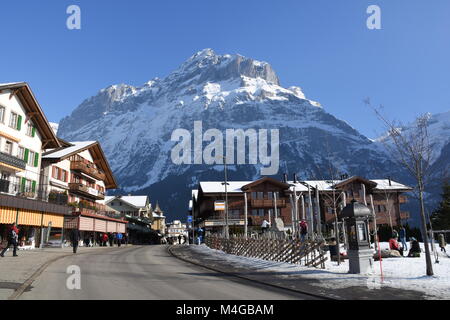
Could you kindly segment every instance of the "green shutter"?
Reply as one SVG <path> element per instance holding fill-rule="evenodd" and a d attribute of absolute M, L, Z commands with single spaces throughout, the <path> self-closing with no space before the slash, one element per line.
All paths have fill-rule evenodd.
<path fill-rule="evenodd" d="M 20 115 L 18 115 L 18 117 L 17 130 L 19 130 L 20 132 L 21 128 L 22 120 L 22 116 Z"/>
<path fill-rule="evenodd" d="M 34 193 L 36 190 L 36 181 L 32 181 L 32 192 Z"/>
<path fill-rule="evenodd" d="M 32 129 L 32 137 L 35 137 L 36 132 L 36 128 L 34 126 Z"/>
<path fill-rule="evenodd" d="M 39 154 L 37 153 L 35 153 L 34 166 L 34 167 L 38 167 L 39 161 Z"/>
<path fill-rule="evenodd" d="M 29 151 L 29 149 L 25 149 L 24 161 L 27 163 L 28 163 Z"/>
<path fill-rule="evenodd" d="M 22 178 L 21 191 L 21 192 L 25 192 L 26 180 L 25 178 Z"/>

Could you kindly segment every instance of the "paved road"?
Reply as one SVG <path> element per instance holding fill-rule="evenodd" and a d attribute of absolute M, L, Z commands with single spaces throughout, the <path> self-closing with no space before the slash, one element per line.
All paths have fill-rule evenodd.
<path fill-rule="evenodd" d="M 66 300 L 71 299 L 102 299 L 111 300 L 126 299 L 149 300 L 164 300 L 168 299 L 177 300 L 236 300 L 240 299 L 249 300 L 258 299 L 265 300 L 270 299 L 277 300 L 306 299 L 310 297 L 256 284 L 218 273 L 178 260 L 170 255 L 165 246 L 140 246 L 117 249 L 113 251 L 97 252 L 67 257 L 53 263 L 34 281 L 30 289 L 23 294 L 19 299 L 37 299 L 41 300 L 52 299 Z M 66 272 L 67 266 L 78 265 L 81 271 L 81 290 L 69 290 L 66 286 L 66 281 L 69 276 Z"/>

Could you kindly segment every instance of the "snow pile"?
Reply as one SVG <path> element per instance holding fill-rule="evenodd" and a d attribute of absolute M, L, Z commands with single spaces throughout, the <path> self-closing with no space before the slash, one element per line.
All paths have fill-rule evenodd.
<path fill-rule="evenodd" d="M 435 263 L 435 256 L 432 255 L 434 273 L 434 277 L 426 277 L 426 271 L 425 256 L 423 252 L 420 258 L 410 258 L 404 257 L 383 259 L 382 264 L 384 279 L 381 283 L 380 270 L 380 262 L 375 260 L 373 273 L 369 275 L 360 275 L 348 274 L 348 260 L 343 261 L 340 265 L 328 259 L 325 270 L 309 268 L 292 264 L 268 261 L 259 259 L 230 255 L 224 253 L 220 251 L 211 249 L 204 245 L 200 246 L 193 246 L 193 250 L 201 254 L 209 255 L 212 258 L 218 258 L 244 267 L 253 268 L 262 271 L 280 273 L 280 276 L 289 278 L 299 277 L 318 280 L 317 285 L 319 286 L 337 289 L 355 286 L 366 286 L 370 289 L 381 289 L 384 287 L 391 287 L 400 289 L 420 291 L 427 295 L 430 299 L 448 299 L 450 296 L 450 256 L 440 252 L 439 248 L 436 244 L 436 252 L 440 263 Z M 382 243 L 380 248 L 385 249 L 389 247 L 388 243 Z M 450 253 L 450 244 L 446 247 L 447 253 Z M 421 246 L 423 250 L 423 244 Z"/>

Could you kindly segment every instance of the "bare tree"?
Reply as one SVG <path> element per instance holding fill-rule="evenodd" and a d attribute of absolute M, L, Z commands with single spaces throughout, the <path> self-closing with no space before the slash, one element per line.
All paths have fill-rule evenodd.
<path fill-rule="evenodd" d="M 426 273 L 429 277 L 433 275 L 433 270 L 430 252 L 424 201 L 424 196 L 425 186 L 430 173 L 430 168 L 432 161 L 433 152 L 428 133 L 428 125 L 429 115 L 427 114 L 417 117 L 414 123 L 406 130 L 399 124 L 390 120 L 382 114 L 382 106 L 376 107 L 372 105 L 370 99 L 368 98 L 363 102 L 375 112 L 376 116 L 383 124 L 387 130 L 387 136 L 384 142 L 385 147 L 396 162 L 407 170 L 417 183 L 416 188 L 420 204 L 421 223 L 426 255 Z"/>
<path fill-rule="evenodd" d="M 330 181 L 331 187 L 331 193 L 323 192 L 322 197 L 326 199 L 325 203 L 325 207 L 331 205 L 335 221 L 334 224 L 334 229 L 338 250 L 338 266 L 341 262 L 340 253 L 340 234 L 338 218 L 337 209 L 340 203 L 343 201 L 342 197 L 342 193 L 334 187 L 339 181 L 341 172 L 339 173 L 337 168 L 332 164 L 337 162 L 335 158 L 332 154 L 330 148 L 328 141 L 326 141 L 327 161 L 328 179 L 325 179 L 322 173 L 323 171 L 315 164 L 314 164 L 318 172 L 322 175 L 321 180 Z"/>

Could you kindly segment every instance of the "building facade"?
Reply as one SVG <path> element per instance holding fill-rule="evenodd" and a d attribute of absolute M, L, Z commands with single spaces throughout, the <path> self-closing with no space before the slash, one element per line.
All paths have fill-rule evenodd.
<path fill-rule="evenodd" d="M 41 161 L 44 148 L 60 148 L 61 144 L 53 131 L 33 93 L 27 83 L 11 83 L 9 84 L 0 84 L 0 238 L 4 241 L 8 226 L 16 222 L 19 226 L 19 246 L 25 248 L 32 248 L 41 244 L 44 240 L 48 240 L 50 230 L 62 230 L 64 218 L 70 211 L 67 206 L 52 202 L 48 195 L 48 191 L 42 183 Z"/>
<path fill-rule="evenodd" d="M 62 147 L 54 149 L 47 149 L 42 158 L 42 169 L 44 181 L 40 182 L 47 186 L 49 197 L 53 201 L 61 204 L 66 203 L 71 209 L 71 217 L 65 219 L 66 239 L 71 229 L 78 229 L 86 243 L 98 243 L 101 234 L 106 233 L 111 236 L 115 233 L 126 234 L 126 221 L 119 217 L 112 217 L 107 214 L 107 210 L 104 204 L 106 190 L 118 188 L 116 182 L 107 160 L 99 143 L 95 141 L 71 142 L 60 140 Z"/>
<path fill-rule="evenodd" d="M 242 233 L 246 226 L 248 231 L 259 230 L 264 219 L 273 225 L 276 218 L 280 221 L 285 230 L 297 228 L 298 224 L 303 220 L 307 221 L 310 228 L 326 232 L 332 229 L 332 225 L 335 221 L 335 211 L 338 215 L 342 209 L 353 200 L 366 204 L 375 212 L 377 225 L 387 225 L 397 226 L 406 222 L 409 218 L 409 213 L 402 211 L 401 207 L 407 200 L 405 193 L 413 190 L 402 184 L 389 180 L 369 180 L 359 177 L 352 177 L 347 179 L 334 181 L 321 180 L 297 181 L 295 176 L 293 181 L 280 181 L 266 177 L 255 181 L 229 181 L 227 190 L 228 202 L 228 223 L 231 233 Z M 225 199 L 225 191 L 224 182 L 200 182 L 198 189 L 193 190 L 190 207 L 196 226 L 211 232 L 223 232 L 226 221 L 224 207 L 217 208 L 216 203 L 223 203 Z"/>

